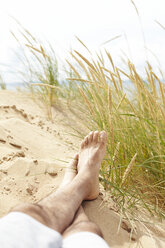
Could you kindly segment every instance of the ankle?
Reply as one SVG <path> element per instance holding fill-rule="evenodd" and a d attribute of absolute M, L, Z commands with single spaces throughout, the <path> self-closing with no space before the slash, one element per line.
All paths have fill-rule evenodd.
<path fill-rule="evenodd" d="M 85 171 L 80 171 L 82 172 L 79 172 L 75 179 L 76 184 L 78 182 L 80 186 L 82 192 L 83 198 L 84 201 L 90 193 L 91 192 L 92 184 L 91 175 L 88 175 L 90 174 L 83 172 Z"/>

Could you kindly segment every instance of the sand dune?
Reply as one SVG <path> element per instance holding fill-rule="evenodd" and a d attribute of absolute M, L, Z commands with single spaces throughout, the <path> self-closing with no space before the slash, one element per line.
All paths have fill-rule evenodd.
<path fill-rule="evenodd" d="M 41 102 L 34 102 L 28 94 L 6 91 L 1 91 L 0 94 L 0 216 L 3 216 L 15 206 L 23 202 L 36 202 L 57 189 L 63 177 L 66 166 L 77 150 L 81 140 L 69 134 L 73 133 L 72 126 L 79 124 L 79 119 L 71 113 L 54 110 L 54 115 L 53 122 L 48 121 L 46 116 L 44 107 Z M 127 222 L 122 220 L 117 212 L 113 210 L 113 202 L 108 203 L 102 200 L 105 200 L 104 191 L 100 190 L 102 192 L 97 200 L 90 202 L 85 202 L 84 205 L 85 210 L 90 219 L 97 223 L 101 228 L 108 243 L 113 247 L 146 247 L 150 248 L 155 247 L 165 247 L 165 242 L 164 229 L 165 225 L 161 224 L 159 230 L 152 227 L 148 226 L 148 231 L 141 227 L 137 228 L 137 233 L 133 233 L 130 239 L 131 228 Z"/>

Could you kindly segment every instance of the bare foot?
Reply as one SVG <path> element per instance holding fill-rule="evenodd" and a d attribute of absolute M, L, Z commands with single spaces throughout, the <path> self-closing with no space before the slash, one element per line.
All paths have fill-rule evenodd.
<path fill-rule="evenodd" d="M 74 178 L 77 174 L 78 157 L 78 154 L 76 154 L 71 162 L 67 167 L 65 171 L 65 174 L 62 182 L 60 186 L 60 188 L 61 188 L 70 183 Z"/>
<path fill-rule="evenodd" d="M 106 132 L 104 131 L 100 132 L 96 131 L 94 132 L 90 132 L 88 136 L 85 137 L 81 145 L 80 154 L 79 152 L 78 170 L 78 174 L 80 173 L 85 176 L 86 175 L 90 177 L 90 181 L 91 185 L 90 193 L 86 199 L 87 200 L 92 200 L 97 198 L 99 193 L 99 171 L 101 163 L 105 155 L 106 150 L 107 136 Z"/>

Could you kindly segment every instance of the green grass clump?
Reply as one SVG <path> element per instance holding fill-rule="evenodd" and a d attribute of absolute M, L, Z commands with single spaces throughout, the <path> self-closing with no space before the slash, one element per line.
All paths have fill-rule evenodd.
<path fill-rule="evenodd" d="M 116 66 L 107 50 L 105 59 L 102 54 L 98 55 L 96 60 L 91 59 L 90 61 L 77 51 L 74 51 L 73 56 L 75 63 L 72 67 L 76 76 L 70 80 L 75 81 L 83 100 L 83 102 L 86 106 L 86 118 L 85 122 L 90 130 L 105 130 L 108 134 L 108 139 L 107 154 L 101 168 L 100 175 L 101 182 L 106 190 L 109 190 L 114 198 L 123 210 L 134 209 L 133 207 L 141 205 L 147 209 L 152 214 L 156 213 L 163 216 L 163 212 L 165 209 L 165 85 L 153 71 L 149 63 L 147 63 L 146 72 L 146 81 L 139 75 L 134 65 L 128 60 L 126 73 Z M 127 81 L 129 79 L 129 89 L 126 91 Z M 125 80 L 121 79 L 124 75 Z M 109 64 L 106 63 L 108 58 Z"/>
<path fill-rule="evenodd" d="M 0 76 L 0 89 L 2 90 L 6 90 L 6 84 L 3 79 L 1 75 Z"/>
<path fill-rule="evenodd" d="M 24 70 L 21 71 L 21 75 L 22 74 L 27 87 L 29 88 L 33 95 L 36 94 L 41 97 L 44 102 L 47 109 L 47 112 L 49 119 L 52 119 L 52 115 L 51 108 L 58 100 L 59 95 L 61 90 L 59 82 L 58 62 L 55 53 L 53 49 L 49 43 L 45 46 L 37 39 L 26 29 L 22 27 L 20 23 L 18 23 L 21 29 L 18 39 L 12 31 L 12 34 L 19 44 L 22 49 L 23 54 L 22 63 L 24 66 Z"/>

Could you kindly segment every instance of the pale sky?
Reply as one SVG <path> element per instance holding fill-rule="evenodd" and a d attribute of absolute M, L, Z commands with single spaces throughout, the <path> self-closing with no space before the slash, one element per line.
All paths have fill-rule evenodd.
<path fill-rule="evenodd" d="M 135 9 L 130 0 L 41 0 L 0 0 L 0 73 L 7 82 L 20 81 L 15 67 L 16 63 L 15 56 L 13 50 L 18 51 L 18 46 L 14 39 L 10 34 L 10 30 L 17 32 L 18 27 L 10 16 L 14 17 L 35 36 L 43 40 L 50 41 L 56 52 L 59 59 L 64 60 L 69 57 L 69 52 L 71 48 L 76 49 L 83 53 L 84 50 L 75 38 L 76 34 L 88 47 L 91 51 L 97 51 L 100 49 L 106 48 L 112 55 L 116 64 L 122 66 L 121 57 L 125 52 L 142 71 L 146 58 L 146 51 L 144 47 L 144 42 L 138 18 Z M 165 30 L 158 25 L 155 20 L 159 21 L 165 27 L 165 0 L 134 0 L 140 14 L 147 48 L 151 50 L 158 58 L 159 62 L 149 50 L 147 53 L 148 58 L 156 70 L 160 63 L 165 72 Z M 121 37 L 102 46 L 99 45 L 118 35 L 122 35 Z M 128 42 L 126 40 L 125 35 L 126 35 Z M 17 63 L 17 68 L 20 66 Z"/>

